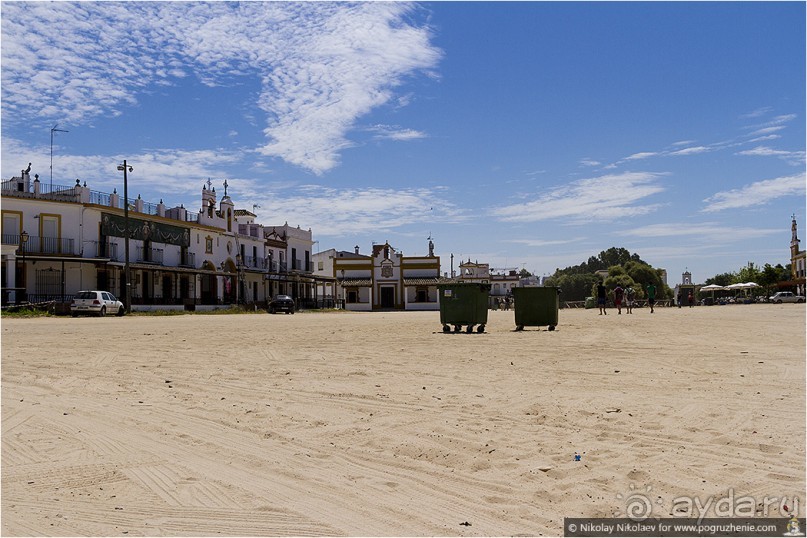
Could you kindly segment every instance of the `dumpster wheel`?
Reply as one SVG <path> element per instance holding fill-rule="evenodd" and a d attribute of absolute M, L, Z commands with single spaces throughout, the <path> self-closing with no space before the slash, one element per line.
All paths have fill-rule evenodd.
<path fill-rule="evenodd" d="M 459 325 L 455 325 L 453 331 L 455 333 L 456 333 L 460 332 L 461 328 L 461 326 Z"/>
<path fill-rule="evenodd" d="M 468 333 L 469 334 L 473 332 L 473 325 L 467 325 L 466 329 L 466 333 Z"/>
<path fill-rule="evenodd" d="M 484 333 L 485 329 L 485 325 L 483 324 L 477 328 L 477 333 Z"/>
<path fill-rule="evenodd" d="M 553 325 L 549 325 L 548 328 L 549 331 L 553 331 L 555 330 L 555 326 Z"/>
<path fill-rule="evenodd" d="M 448 325 L 443 325 L 442 331 L 445 333 L 449 333 L 451 329 L 450 328 Z"/>
<path fill-rule="evenodd" d="M 523 331 L 524 327 L 523 325 L 517 325 L 516 329 L 514 330 L 519 331 Z"/>

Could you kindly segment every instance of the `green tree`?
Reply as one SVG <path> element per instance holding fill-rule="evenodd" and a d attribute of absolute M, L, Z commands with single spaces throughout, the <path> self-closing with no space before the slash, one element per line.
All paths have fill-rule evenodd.
<path fill-rule="evenodd" d="M 598 280 L 595 274 L 562 274 L 555 275 L 547 279 L 547 286 L 558 286 L 561 290 L 561 299 L 565 301 L 580 301 L 591 295 L 591 288 Z"/>
<path fill-rule="evenodd" d="M 737 281 L 737 277 L 736 273 L 727 272 L 719 274 L 705 280 L 705 284 L 708 285 L 715 284 L 721 286 L 727 286 Z"/>
<path fill-rule="evenodd" d="M 737 274 L 737 282 L 747 283 L 748 282 L 753 282 L 758 283 L 762 276 L 762 272 L 751 262 L 749 262 L 748 265 L 740 269 L 740 270 Z"/>

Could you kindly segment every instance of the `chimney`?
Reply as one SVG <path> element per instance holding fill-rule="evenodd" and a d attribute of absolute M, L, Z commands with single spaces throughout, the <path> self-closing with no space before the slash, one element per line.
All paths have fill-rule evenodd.
<path fill-rule="evenodd" d="M 357 244 L 355 247 L 355 254 L 359 255 L 359 248 L 360 248 Z"/>

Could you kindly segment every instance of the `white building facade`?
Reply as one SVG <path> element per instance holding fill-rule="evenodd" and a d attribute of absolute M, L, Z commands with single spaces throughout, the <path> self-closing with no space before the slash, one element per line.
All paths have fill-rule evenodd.
<path fill-rule="evenodd" d="M 135 309 L 176 308 L 238 304 L 262 304 L 275 293 L 289 293 L 302 304 L 316 300 L 311 267 L 311 230 L 281 226 L 267 227 L 254 222 L 255 215 L 245 210 L 237 210 L 225 187 L 221 201 L 209 181 L 201 189 L 201 208 L 191 212 L 181 205 L 168 209 L 162 201 L 157 204 L 147 203 L 139 197 L 129 200 L 128 220 L 125 215 L 122 197 L 115 191 L 111 194 L 93 191 L 78 182 L 73 187 L 45 186 L 36 177 L 32 182 L 28 168 L 18 176 L 2 183 L 2 277 L 3 303 L 55 301 L 64 305 L 78 290 L 95 289 L 110 291 L 123 301 L 126 296 L 126 227 L 129 231 L 130 292 L 132 305 Z M 280 260 L 293 260 L 292 265 L 276 263 Z"/>
<path fill-rule="evenodd" d="M 353 252 L 332 249 L 314 254 L 315 276 L 323 279 L 319 286 L 319 293 L 327 297 L 331 295 L 348 310 L 359 311 L 386 310 L 439 310 L 437 284 L 445 280 L 440 277 L 440 258 L 434 255 L 433 244 L 429 243 L 429 256 L 407 257 L 397 251 L 388 243 L 374 245 L 370 255 L 361 254 L 357 245 Z"/>

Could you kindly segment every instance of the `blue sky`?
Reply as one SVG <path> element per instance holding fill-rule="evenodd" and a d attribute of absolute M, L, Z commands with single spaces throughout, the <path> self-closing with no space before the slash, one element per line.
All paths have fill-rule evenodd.
<path fill-rule="evenodd" d="M 370 250 L 371 243 L 388 241 L 406 255 L 425 255 L 430 233 L 447 272 L 451 257 L 489 262 L 493 268 L 525 268 L 540 275 L 580 262 L 612 246 L 624 247 L 668 272 L 673 285 L 687 267 L 697 282 L 748 263 L 788 263 L 791 214 L 796 214 L 807 247 L 805 204 L 805 10 L 804 2 L 624 3 L 540 2 L 336 3 L 2 2 L 2 176 L 8 179 L 33 162 L 32 172 L 50 182 L 50 128 L 58 124 L 53 147 L 53 185 L 72 185 L 77 177 L 99 192 L 123 191 L 118 165 L 124 158 L 136 168 L 129 178 L 129 196 L 199 210 L 201 185 L 210 178 L 219 193 L 226 178 L 237 207 L 256 211 L 260 223 L 310 226 L 319 249 Z"/>

